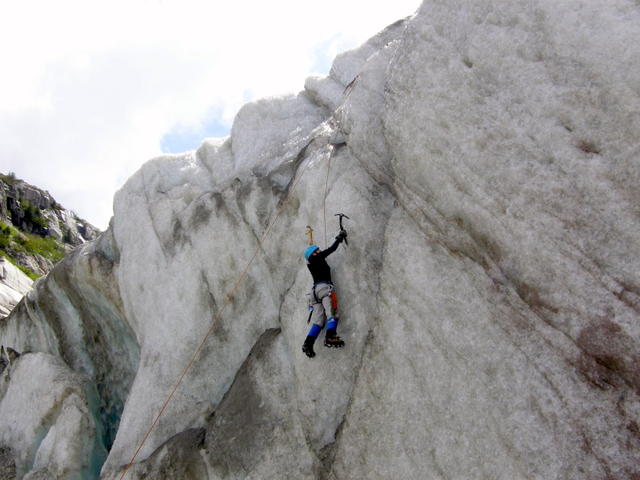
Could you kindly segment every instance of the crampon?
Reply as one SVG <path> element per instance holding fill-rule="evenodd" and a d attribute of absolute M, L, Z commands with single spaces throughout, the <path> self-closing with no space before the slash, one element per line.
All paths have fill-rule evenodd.
<path fill-rule="evenodd" d="M 339 348 L 344 347 L 345 343 L 338 335 L 330 337 L 326 337 L 324 343 L 325 347 L 332 347 Z"/>

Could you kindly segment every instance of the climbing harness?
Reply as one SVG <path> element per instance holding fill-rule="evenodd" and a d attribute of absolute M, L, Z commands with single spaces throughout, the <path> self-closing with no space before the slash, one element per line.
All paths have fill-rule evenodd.
<path fill-rule="evenodd" d="M 322 285 L 324 284 L 329 285 L 331 294 L 335 295 L 335 288 L 333 284 L 329 282 L 325 281 L 320 281 L 322 282 L 315 283 L 312 288 L 312 294 L 316 304 L 321 303 L 321 301 L 318 297 L 316 293 L 316 288 L 318 285 Z M 335 309 L 336 307 L 337 309 L 337 298 L 335 301 L 333 297 L 332 298 L 332 303 Z"/>
<path fill-rule="evenodd" d="M 318 297 L 316 293 L 316 286 L 322 284 L 326 284 L 330 285 L 331 290 L 330 294 L 333 308 L 337 310 L 337 297 L 335 293 L 335 289 L 333 285 L 328 282 L 318 282 L 313 285 L 311 291 L 307 294 L 309 299 L 308 304 L 309 315 L 307 320 L 307 324 L 309 323 L 313 313 L 315 305 L 321 304 L 321 300 Z"/>
<path fill-rule="evenodd" d="M 334 312 L 338 310 L 338 300 L 334 285 L 332 283 L 323 281 L 313 284 L 311 291 L 307 294 L 309 299 L 308 304 L 309 315 L 307 320 L 307 324 L 310 323 L 314 310 L 316 305 L 320 305 L 320 308 L 324 308 L 322 305 L 322 299 L 319 298 L 316 292 L 316 287 L 320 285 L 328 285 L 329 291 L 328 296 L 330 299 L 332 308 Z"/>

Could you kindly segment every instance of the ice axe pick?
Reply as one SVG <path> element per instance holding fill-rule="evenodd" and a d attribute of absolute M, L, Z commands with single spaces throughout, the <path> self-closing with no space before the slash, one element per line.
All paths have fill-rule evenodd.
<path fill-rule="evenodd" d="M 337 216 L 339 217 L 339 221 L 340 231 L 345 233 L 345 237 L 344 240 L 346 245 L 348 245 L 348 242 L 346 233 L 347 233 L 343 226 L 343 218 L 349 219 L 349 218 L 346 214 L 340 213 L 338 213 L 333 216 Z"/>

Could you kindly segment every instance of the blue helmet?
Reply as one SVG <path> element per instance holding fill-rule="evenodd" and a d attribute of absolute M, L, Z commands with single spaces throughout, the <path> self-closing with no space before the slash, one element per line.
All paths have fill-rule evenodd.
<path fill-rule="evenodd" d="M 306 260 L 310 260 L 309 259 L 313 253 L 317 250 L 319 250 L 319 247 L 314 245 L 311 245 L 305 249 L 304 256 Z"/>

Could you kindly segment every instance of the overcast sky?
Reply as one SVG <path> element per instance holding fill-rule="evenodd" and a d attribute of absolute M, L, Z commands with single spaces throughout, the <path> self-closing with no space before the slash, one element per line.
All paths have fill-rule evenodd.
<path fill-rule="evenodd" d="M 47 190 L 62 204 L 103 230 L 112 214 L 112 196 L 144 162 L 163 152 L 175 153 L 197 148 L 203 138 L 227 136 L 234 116 L 243 103 L 262 97 L 297 92 L 303 88 L 305 78 L 312 74 L 327 74 L 335 54 L 357 46 L 395 20 L 413 14 L 421 0 L 396 0 L 389 2 L 372 2 L 365 0 L 327 0 L 310 2 L 302 0 L 250 1 L 144 0 L 75 1 L 65 0 L 0 0 L 0 173 L 14 172 L 18 177 Z"/>

